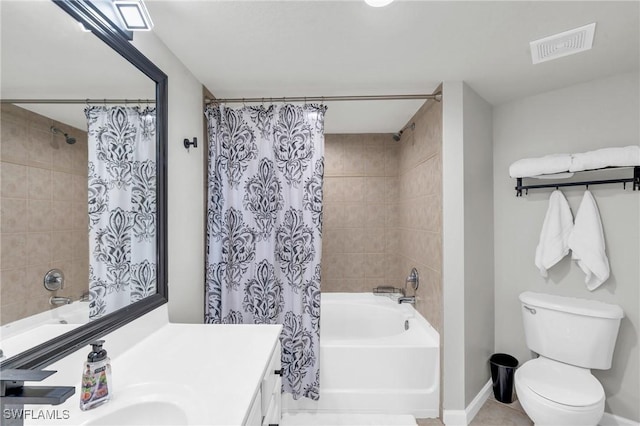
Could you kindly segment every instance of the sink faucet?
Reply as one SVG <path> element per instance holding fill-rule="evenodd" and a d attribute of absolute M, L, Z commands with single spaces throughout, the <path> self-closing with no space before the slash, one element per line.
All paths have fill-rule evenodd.
<path fill-rule="evenodd" d="M 57 306 L 59 305 L 70 304 L 72 303 L 72 299 L 68 297 L 55 296 L 51 296 L 49 300 L 50 305 Z"/>
<path fill-rule="evenodd" d="M 75 393 L 75 387 L 71 386 L 24 386 L 24 381 L 41 381 L 48 377 L 56 372 L 52 370 L 36 370 L 14 369 L 7 369 L 0 371 L 0 404 L 2 420 L 2 424 L 8 426 L 19 426 L 23 425 L 25 416 L 24 405 L 29 404 L 59 405 L 65 401 Z"/>

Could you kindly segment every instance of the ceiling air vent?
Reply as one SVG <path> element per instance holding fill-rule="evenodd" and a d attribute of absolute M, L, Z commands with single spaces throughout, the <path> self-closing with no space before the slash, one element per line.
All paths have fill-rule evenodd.
<path fill-rule="evenodd" d="M 530 42 L 531 55 L 533 64 L 544 62 L 591 49 L 595 30 L 595 22 L 587 25 L 534 41 Z"/>

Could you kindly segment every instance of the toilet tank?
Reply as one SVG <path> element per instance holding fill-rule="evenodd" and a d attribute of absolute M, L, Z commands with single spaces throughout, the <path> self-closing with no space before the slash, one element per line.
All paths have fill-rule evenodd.
<path fill-rule="evenodd" d="M 526 342 L 530 349 L 542 356 L 572 365 L 593 369 L 610 369 L 620 322 L 624 315 L 622 310 L 619 306 L 598 301 L 531 292 L 524 292 L 520 296 Z"/>

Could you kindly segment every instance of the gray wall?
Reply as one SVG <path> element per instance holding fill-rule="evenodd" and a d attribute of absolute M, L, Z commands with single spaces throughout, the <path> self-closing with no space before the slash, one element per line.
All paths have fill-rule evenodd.
<path fill-rule="evenodd" d="M 168 91 L 168 196 L 168 282 L 169 300 L 168 305 L 170 321 L 180 323 L 202 323 L 204 319 L 204 243 L 205 219 L 203 202 L 205 193 L 204 164 L 204 157 L 205 150 L 201 148 L 207 142 L 203 136 L 203 104 L 202 85 L 153 32 L 138 32 L 133 42 L 134 46 L 155 63 L 169 78 Z M 200 146 L 196 149 L 185 150 L 182 139 L 197 137 Z"/>
<path fill-rule="evenodd" d="M 444 82 L 443 87 L 443 135 L 442 158 L 443 200 L 443 328 L 444 334 L 443 379 L 443 410 L 465 410 L 464 394 L 465 375 L 464 348 L 464 291 L 465 269 L 460 266 L 464 264 L 464 165 L 463 82 Z"/>
<path fill-rule="evenodd" d="M 494 271 L 491 266 L 494 262 L 493 246 L 494 230 L 493 191 L 493 160 L 492 107 L 465 84 L 463 90 L 464 114 L 464 204 L 465 254 L 464 258 L 465 280 L 464 294 L 465 326 L 465 406 L 469 404 L 486 383 L 490 376 L 488 360 L 494 349 Z"/>
<path fill-rule="evenodd" d="M 488 358 L 494 349 L 493 280 L 493 226 L 492 127 L 492 107 L 462 82 L 445 82 L 443 86 L 443 285 L 444 311 L 444 381 L 443 410 L 464 410 L 489 379 Z"/>
<path fill-rule="evenodd" d="M 640 193 L 622 189 L 622 185 L 592 186 L 591 190 L 598 204 L 602 220 L 612 277 L 592 293 L 584 286 L 584 275 L 568 256 L 551 269 L 548 280 L 541 278 L 534 265 L 534 256 L 544 215 L 548 206 L 549 190 L 531 191 L 528 196 L 516 198 L 514 188 L 515 180 L 508 177 L 508 166 L 517 159 L 561 152 L 579 152 L 611 146 L 639 144 L 640 127 L 639 74 L 621 75 L 569 87 L 512 102 L 494 108 L 494 123 L 495 299 L 495 350 L 513 354 L 523 363 L 532 357 L 524 339 L 518 295 L 525 290 L 600 300 L 621 305 L 626 315 L 622 322 L 614 355 L 612 370 L 594 372 L 603 385 L 607 396 L 606 411 L 636 421 L 640 421 L 640 386 L 638 336 L 640 308 L 640 272 L 638 268 L 640 257 Z M 563 190 L 575 216 L 585 187 Z"/>

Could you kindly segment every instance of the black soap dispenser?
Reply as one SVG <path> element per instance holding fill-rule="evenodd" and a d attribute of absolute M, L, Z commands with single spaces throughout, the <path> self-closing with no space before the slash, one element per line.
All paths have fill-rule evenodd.
<path fill-rule="evenodd" d="M 92 343 L 92 350 L 88 355 L 84 367 L 82 377 L 82 388 L 80 398 L 80 408 L 83 410 L 88 410 L 107 402 L 111 396 L 111 371 L 110 360 L 105 349 L 101 348 L 105 340 L 99 340 Z"/>

